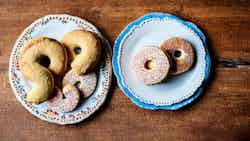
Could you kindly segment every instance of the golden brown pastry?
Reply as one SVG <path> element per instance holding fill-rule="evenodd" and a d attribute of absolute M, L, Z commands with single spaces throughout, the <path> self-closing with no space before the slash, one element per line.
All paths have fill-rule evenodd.
<path fill-rule="evenodd" d="M 89 31 L 83 30 L 74 30 L 65 34 L 61 41 L 67 48 L 69 53 L 69 57 L 71 64 L 72 69 L 77 72 L 78 75 L 83 74 L 94 68 L 98 62 L 100 58 L 101 52 L 101 45 L 100 41 L 95 34 Z"/>
<path fill-rule="evenodd" d="M 32 87 L 27 96 L 27 101 L 39 104 L 40 103 L 46 100 L 51 96 L 53 92 L 54 84 L 53 74 L 57 75 L 61 75 L 65 72 L 67 59 L 66 54 L 67 56 L 66 51 L 64 47 L 58 42 L 55 40 L 48 38 L 44 37 L 40 37 L 38 38 L 32 39 L 27 42 L 22 49 L 21 52 L 19 60 L 20 70 L 26 79 L 31 81 L 32 83 Z M 46 60 L 45 63 L 44 65 L 44 60 Z"/>

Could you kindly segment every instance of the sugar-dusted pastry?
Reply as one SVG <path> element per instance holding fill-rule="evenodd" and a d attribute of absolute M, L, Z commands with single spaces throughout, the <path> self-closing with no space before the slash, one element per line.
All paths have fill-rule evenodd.
<path fill-rule="evenodd" d="M 55 93 L 56 95 L 52 98 L 48 100 L 47 101 L 48 106 L 53 110 L 57 112 L 68 112 L 72 111 L 76 108 L 78 104 L 80 99 L 80 95 L 79 92 L 76 87 L 70 84 L 69 84 L 65 86 L 64 86 L 62 91 L 58 88 L 56 88 L 56 92 Z"/>
<path fill-rule="evenodd" d="M 69 52 L 69 56 L 71 64 L 72 69 L 78 73 L 76 74 L 83 74 L 94 68 L 98 62 L 100 58 L 101 52 L 101 45 L 100 41 L 95 34 L 89 31 L 83 30 L 74 30 L 65 34 L 61 41 L 67 48 Z"/>
<path fill-rule="evenodd" d="M 163 50 L 162 51 L 159 47 L 153 46 L 146 46 L 139 50 L 131 60 L 131 68 L 134 72 L 137 79 L 143 83 L 148 85 L 153 84 L 159 83 L 164 80 L 167 76 L 170 68 L 170 62 L 168 57 L 167 54 L 165 54 Z"/>
<path fill-rule="evenodd" d="M 87 73 L 83 75 L 79 75 L 73 70 L 69 70 L 71 71 L 67 72 L 63 79 L 63 86 L 68 85 L 66 84 L 71 84 L 76 85 L 76 86 L 81 92 L 84 96 L 86 98 L 90 96 L 94 91 L 96 87 L 97 83 L 97 76 L 95 72 Z"/>
<path fill-rule="evenodd" d="M 189 42 L 181 38 L 174 37 L 176 38 L 171 38 L 161 43 L 160 47 L 166 51 L 171 56 L 172 60 L 172 65 L 171 69 L 170 74 L 175 75 L 182 73 L 189 70 L 192 66 L 193 65 L 195 56 L 193 47 L 192 46 Z"/>
<path fill-rule="evenodd" d="M 40 103 L 46 100 L 51 96 L 53 92 L 54 84 L 53 74 L 59 75 L 63 74 L 66 68 L 67 57 L 66 56 L 66 51 L 64 47 L 58 42 L 55 40 L 48 38 L 43 37 L 39 37 L 39 38 L 32 39 L 27 42 L 22 49 L 21 52 L 19 59 L 19 66 L 20 70 L 26 79 L 31 81 L 32 83 L 32 87 L 30 91 L 28 92 L 27 97 L 27 101 L 39 104 Z"/>

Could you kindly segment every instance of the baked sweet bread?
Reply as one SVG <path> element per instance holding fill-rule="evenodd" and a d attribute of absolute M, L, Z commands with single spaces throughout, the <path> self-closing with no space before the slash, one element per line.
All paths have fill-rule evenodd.
<path fill-rule="evenodd" d="M 195 57 L 194 50 L 190 42 L 187 41 L 181 38 L 174 37 L 164 41 L 164 42 L 161 43 L 160 47 L 167 52 L 171 56 L 172 60 L 172 65 L 171 69 L 170 74 L 175 75 L 180 74 L 189 70 L 192 66 L 194 62 Z"/>
<path fill-rule="evenodd" d="M 58 88 L 56 88 L 56 95 L 52 98 L 48 100 L 47 101 L 48 106 L 54 111 L 59 112 L 68 112 L 72 111 L 76 108 L 78 104 L 80 99 L 80 95 L 78 89 L 77 91 L 76 87 L 70 84 L 64 86 L 62 91 Z"/>
<path fill-rule="evenodd" d="M 101 52 L 101 45 L 100 41 L 95 34 L 89 31 L 83 30 L 73 30 L 73 31 L 66 33 L 62 39 L 61 42 L 62 43 L 66 46 L 69 52 L 69 57 L 71 64 L 71 68 L 79 74 L 79 75 L 88 72 L 95 67 L 98 62 L 100 58 Z"/>
<path fill-rule="evenodd" d="M 170 63 L 168 55 L 164 53 L 165 52 L 158 47 L 156 46 L 147 46 L 145 47 L 144 47 L 137 52 L 131 61 L 131 67 L 134 72 L 137 79 L 143 83 L 149 85 L 159 83 L 163 81 L 167 76 L 170 68 Z"/>
<path fill-rule="evenodd" d="M 80 90 L 84 97 L 85 98 L 89 97 L 94 91 L 96 87 L 97 83 L 97 76 L 95 72 L 91 72 L 83 75 L 79 75 L 73 70 L 69 70 L 71 71 L 67 72 L 63 79 L 63 86 L 64 86 L 68 84 L 76 85 L 76 87 Z"/>
<path fill-rule="evenodd" d="M 64 47 L 58 42 L 55 40 L 48 38 L 44 37 L 40 37 L 38 38 L 32 39 L 27 42 L 22 49 L 20 54 L 19 61 L 19 66 L 20 70 L 26 79 L 31 81 L 32 83 L 32 87 L 30 91 L 28 93 L 27 98 L 26 96 L 27 101 L 39 104 L 40 103 L 46 100 L 51 96 L 53 92 L 54 84 L 53 74 L 57 75 L 61 75 L 65 72 L 67 59 L 66 54 L 67 56 L 66 51 Z M 44 60 L 48 60 L 46 62 L 44 65 Z"/>

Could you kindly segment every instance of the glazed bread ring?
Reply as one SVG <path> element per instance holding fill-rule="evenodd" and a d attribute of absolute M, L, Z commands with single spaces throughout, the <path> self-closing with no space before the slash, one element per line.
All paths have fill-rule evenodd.
<path fill-rule="evenodd" d="M 188 71 L 192 66 L 194 62 L 194 56 L 195 58 L 194 50 L 191 44 L 187 41 L 183 39 L 175 37 L 167 40 L 163 42 L 160 46 L 163 49 L 168 53 L 169 53 L 172 59 L 173 66 L 171 68 L 170 74 L 175 75 Z"/>
<path fill-rule="evenodd" d="M 54 81 L 52 72 L 57 75 L 61 75 L 65 71 L 66 67 L 66 60 L 67 62 L 66 52 L 65 48 L 58 42 L 55 40 L 48 38 L 43 37 L 39 37 L 39 38 L 32 39 L 27 42 L 22 49 L 20 55 L 19 62 L 19 66 L 20 70 L 26 79 L 30 80 L 32 83 L 32 87 L 27 96 L 27 101 L 39 104 L 40 103 L 46 100 L 52 95 L 54 86 Z M 44 59 L 48 61 L 46 65 L 42 63 Z"/>
<path fill-rule="evenodd" d="M 71 64 L 71 68 L 79 74 L 79 75 L 84 73 L 87 72 L 95 67 L 99 60 L 101 53 L 101 44 L 99 40 L 95 34 L 89 31 L 83 30 L 74 30 L 65 34 L 61 41 L 67 48 L 69 52 L 69 56 Z"/>
<path fill-rule="evenodd" d="M 85 98 L 89 97 L 94 91 L 96 87 L 97 83 L 97 77 L 96 73 L 93 72 L 82 75 L 78 75 L 74 70 L 71 70 L 64 76 L 63 81 L 63 86 L 64 86 L 68 84 L 76 85 L 76 87 L 80 90 L 84 97 Z"/>
<path fill-rule="evenodd" d="M 69 84 L 64 87 L 62 92 L 59 88 L 56 88 L 56 95 L 52 98 L 48 100 L 47 101 L 48 106 L 54 111 L 59 112 L 68 112 L 72 111 L 76 108 L 78 104 L 80 99 L 80 95 L 79 92 L 76 87 L 70 84 Z"/>
<path fill-rule="evenodd" d="M 170 62 L 167 55 L 165 54 L 163 50 L 162 51 L 159 47 L 153 46 L 146 46 L 138 51 L 135 55 L 131 61 L 131 67 L 135 74 L 137 79 L 143 83 L 149 85 L 159 83 L 164 80 L 167 76 L 170 68 Z"/>

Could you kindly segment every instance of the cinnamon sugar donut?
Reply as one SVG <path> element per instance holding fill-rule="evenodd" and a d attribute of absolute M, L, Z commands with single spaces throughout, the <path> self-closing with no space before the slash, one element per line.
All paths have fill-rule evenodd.
<path fill-rule="evenodd" d="M 63 81 L 63 86 L 64 86 L 68 84 L 76 85 L 76 87 L 80 90 L 84 97 L 85 98 L 89 97 L 94 91 L 96 87 L 97 83 L 97 76 L 95 72 L 88 73 L 83 75 L 79 75 L 73 70 L 71 70 L 64 76 Z"/>
<path fill-rule="evenodd" d="M 160 47 L 166 51 L 171 56 L 172 60 L 172 64 L 173 64 L 171 68 L 170 74 L 175 75 L 188 71 L 192 66 L 194 62 L 194 56 L 195 58 L 194 50 L 191 44 L 187 41 L 181 38 L 174 37 L 174 38 L 169 39 L 161 43 Z"/>
<path fill-rule="evenodd" d="M 65 45 L 69 52 L 69 57 L 71 64 L 72 69 L 77 72 L 78 75 L 88 72 L 95 67 L 98 62 L 100 58 L 101 52 L 101 43 L 100 41 L 95 34 L 89 31 L 83 30 L 73 30 L 73 31 L 66 33 L 62 39 L 61 42 Z"/>
<path fill-rule="evenodd" d="M 135 55 L 131 61 L 131 66 L 137 79 L 143 83 L 149 85 L 159 83 L 164 80 L 167 76 L 170 68 L 170 62 L 167 55 L 165 54 L 163 50 L 162 51 L 159 47 L 153 46 L 146 46 L 138 51 Z"/>
<path fill-rule="evenodd" d="M 62 91 L 58 88 L 56 88 L 56 95 L 52 98 L 48 100 L 47 101 L 48 106 L 53 110 L 57 112 L 69 112 L 74 110 L 77 106 L 79 102 L 80 98 L 79 92 L 76 87 L 70 84 L 64 86 Z"/>
<path fill-rule="evenodd" d="M 30 91 L 28 93 L 27 98 L 26 96 L 27 101 L 39 104 L 40 103 L 46 100 L 50 97 L 53 92 L 54 84 L 53 74 L 59 75 L 63 74 L 66 68 L 67 60 L 67 56 L 65 48 L 58 42 L 56 40 L 44 37 L 40 37 L 38 38 L 32 39 L 27 42 L 22 49 L 20 55 L 18 62 L 19 60 L 19 66 L 20 70 L 26 79 L 31 81 L 32 83 L 32 87 Z M 43 64 L 43 60 L 47 60 L 47 64 Z"/>

